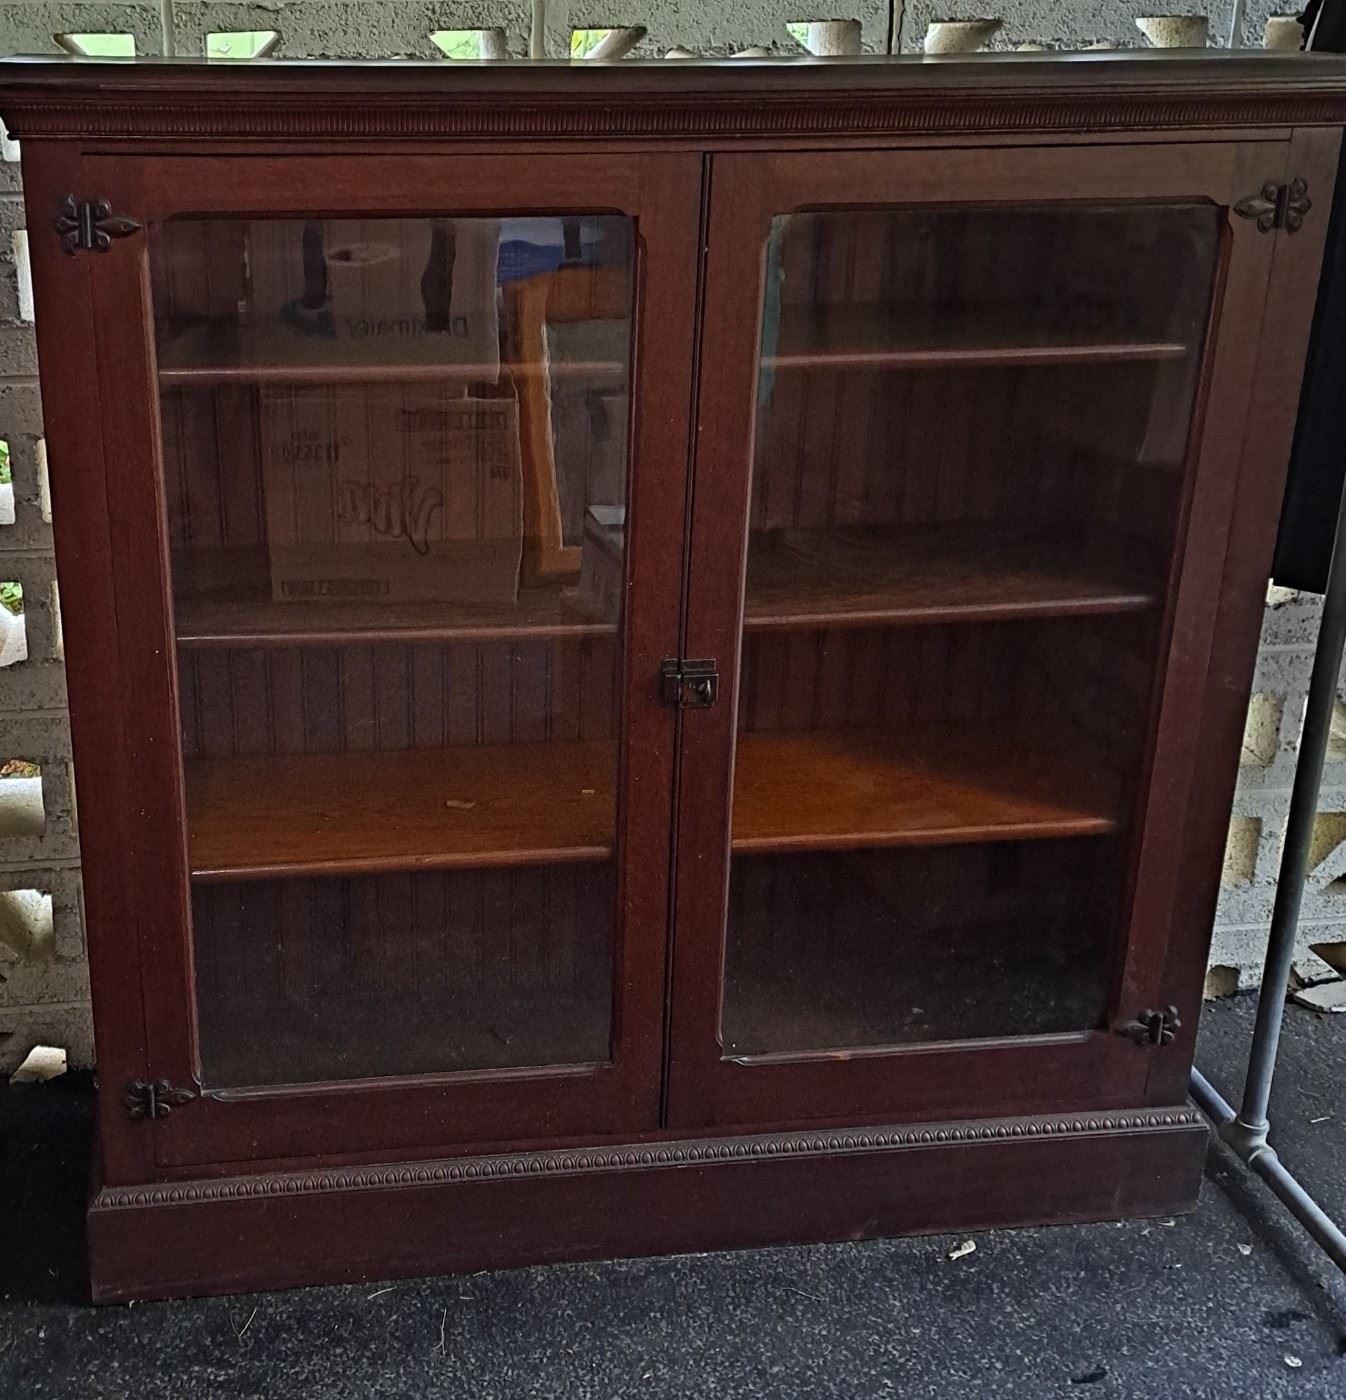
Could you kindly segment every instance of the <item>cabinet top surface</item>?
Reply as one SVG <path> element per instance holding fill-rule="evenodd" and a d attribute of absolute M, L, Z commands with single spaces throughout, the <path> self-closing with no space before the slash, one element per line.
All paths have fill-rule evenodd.
<path fill-rule="evenodd" d="M 204 137 L 273 140 L 332 136 L 419 139 L 451 137 L 635 137 L 678 140 L 746 136 L 1256 127 L 1346 123 L 1346 59 L 1339 55 L 1250 53 L 1209 50 L 955 56 L 865 56 L 858 58 L 655 62 L 234 61 L 20 57 L 0 61 L 0 112 L 13 136 L 180 140 Z"/>

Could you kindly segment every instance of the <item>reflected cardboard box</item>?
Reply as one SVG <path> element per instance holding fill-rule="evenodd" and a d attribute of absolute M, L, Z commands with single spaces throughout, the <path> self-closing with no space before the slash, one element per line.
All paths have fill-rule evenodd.
<path fill-rule="evenodd" d="M 436 388 L 357 384 L 263 389 L 262 418 L 268 548 L 273 599 L 298 602 L 512 602 L 517 596 L 523 532 L 518 406 L 512 398 L 454 397 Z"/>

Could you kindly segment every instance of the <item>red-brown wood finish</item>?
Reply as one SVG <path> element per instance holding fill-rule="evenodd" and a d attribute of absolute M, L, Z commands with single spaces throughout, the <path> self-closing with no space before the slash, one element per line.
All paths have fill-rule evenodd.
<path fill-rule="evenodd" d="M 678 891 L 670 1062 L 670 1122 L 686 1127 L 764 1122 L 774 1101 L 821 1121 L 928 1114 L 934 1084 L 956 1094 L 960 1084 L 990 1088 L 1002 1112 L 1061 1083 L 1060 1064 L 1077 1056 L 1096 1103 L 1140 1103 L 1149 1066 L 1114 1029 L 1149 1006 L 1169 1004 L 1160 981 L 1186 806 L 1187 770 L 1194 754 L 1185 737 L 1196 723 L 1232 508 L 1234 479 L 1225 464 L 1243 432 L 1273 245 L 1230 209 L 1247 187 L 1283 177 L 1286 145 L 1215 143 L 1150 150 L 1104 146 L 1085 151 L 944 152 L 937 155 L 715 156 L 713 165 L 706 299 L 724 314 L 702 351 L 687 652 L 718 658 L 726 704 L 685 719 L 680 787 Z M 792 1057 L 785 1063 L 742 1063 L 720 1047 L 720 984 L 728 850 L 725 827 L 691 815 L 730 810 L 737 710 L 737 665 L 757 354 L 761 324 L 761 274 L 742 250 L 765 248 L 771 217 L 798 210 L 946 201 L 954 189 L 966 200 L 990 204 L 1052 201 L 1205 200 L 1227 211 L 1216 291 L 1214 320 L 1188 454 L 1187 521 L 1174 567 L 1180 579 L 1167 621 L 1168 658 L 1149 756 L 1149 808 L 1136 824 L 1141 835 L 1129 877 L 1131 896 L 1119 976 L 1104 1026 L 1066 1048 L 1032 1039 L 961 1046 L 920 1045 L 892 1051 Z M 1240 588 L 1259 590 L 1255 571 Z M 1002 1076 L 1000 1062 L 1014 1064 L 1016 1073 Z"/>
<path fill-rule="evenodd" d="M 95 1302 L 378 1279 L 552 1262 L 954 1230 L 1178 1214 L 1196 1204 L 1209 1135 L 1191 1108 L 1162 1112 L 947 1123 L 924 1129 L 869 1129 L 839 1136 L 800 1134 L 672 1141 L 662 1146 L 482 1157 L 346 1171 L 319 1171 L 96 1191 L 89 1219 Z"/>
<path fill-rule="evenodd" d="M 1195 1202 L 1205 1131 L 1184 1101 L 1209 927 L 1270 545 L 1346 105 L 1346 65 L 1335 59 L 1148 57 L 596 67 L 11 63 L 0 66 L 0 113 L 22 142 L 79 792 L 100 1080 L 100 1168 L 89 1221 L 95 1296 L 105 1300 L 688 1249 L 1176 1211 Z M 251 573 L 247 619 L 171 590 L 165 474 L 210 468 L 211 428 L 158 396 L 213 392 L 245 422 L 259 373 L 197 344 L 157 362 L 149 239 L 165 218 L 546 213 L 624 213 L 638 230 L 627 555 L 621 632 L 544 590 L 510 613 L 275 609 Z M 819 548 L 810 590 L 793 587 L 789 548 L 813 548 L 813 519 L 750 485 L 765 239 L 772 216 L 790 210 L 1046 206 L 1082 201 L 1203 203 L 1220 211 L 1214 287 L 1185 452 L 1134 500 L 1135 518 L 1173 523 L 1096 545 L 1064 570 L 1051 542 L 1004 536 L 989 516 L 954 532 L 886 536 L 885 565 L 858 579 Z M 616 851 L 617 954 L 611 1060 L 487 1073 L 395 1072 L 392 1078 L 210 1092 L 153 1121 L 131 1118 L 121 1098 L 133 1078 L 193 1086 L 199 1058 L 193 977 L 227 981 L 232 888 L 273 904 L 297 955 L 325 957 L 318 872 L 376 882 L 395 930 L 412 870 L 435 890 L 521 866 L 541 908 L 563 894 L 576 913 L 556 934 L 571 939 L 603 892 Z M 931 874 L 988 839 L 1019 850 L 1044 879 L 1121 851 L 1106 1017 L 1093 1030 L 816 1054 L 791 1050 L 727 1058 L 719 1039 L 729 859 L 830 858 L 859 846 Z M 434 822 L 434 780 L 400 730 L 369 740 L 334 718 L 327 747 L 295 749 L 232 721 L 225 691 L 282 716 L 305 661 L 364 696 L 396 674 L 415 734 L 452 724 L 424 649 L 463 647 L 487 677 L 514 655 L 525 728 L 536 676 L 577 664 L 579 694 L 621 644 L 621 692 L 542 769 L 467 800 L 537 810 L 522 825 Z M 862 414 L 882 375 L 984 376 L 1000 412 L 1019 381 L 1028 412 L 1060 372 L 1115 425 L 1140 410 L 1143 379 L 1198 352 L 1162 334 L 1023 338 L 992 324 L 941 337 L 823 319 L 784 327 L 774 376 L 849 375 L 836 402 Z M 1012 730 L 965 747 L 944 721 L 994 712 L 999 665 L 1056 651 L 1123 695 L 1136 719 L 1110 736 L 1060 731 L 1040 762 Z M 331 754 L 398 749 L 416 820 L 341 830 L 343 846 L 299 827 L 341 795 Z M 908 496 L 905 520 L 940 518 L 948 491 L 983 489 L 995 467 L 930 395 L 909 439 L 951 466 L 930 497 Z M 48 229 L 64 194 L 104 199 L 143 227 L 101 253 L 64 254 Z M 1230 209 L 1261 185 L 1306 178 L 1314 203 L 1301 232 L 1263 231 Z M 661 660 L 715 656 L 719 703 L 678 712 L 660 705 Z M 1142 1048 L 1112 1031 L 1144 1008 L 1173 1003 L 1184 1021 L 1173 1045 Z M 806 909 L 747 880 L 734 896 L 797 939 Z M 820 413 L 776 427 L 782 459 L 830 451 Z M 293 751 L 294 781 L 278 804 L 256 793 L 260 761 Z M 745 572 L 749 527 L 799 535 Z M 884 665 L 915 676 L 892 726 Z M 863 432 L 836 459 L 862 499 Z M 194 964 L 191 919 L 212 930 L 210 957 Z M 1052 478 L 1047 459 L 1021 466 L 1019 487 Z M 416 934 L 403 950 L 423 961 L 446 955 Z M 813 677 L 807 715 L 786 678 Z M 1082 794 L 1068 777 L 1082 765 L 1101 779 Z M 882 778 L 860 825 L 856 797 Z"/>
<path fill-rule="evenodd" d="M 463 159 L 451 168 L 423 157 L 194 160 L 123 155 L 86 157 L 81 179 L 146 224 L 180 215 L 472 212 L 617 210 L 636 218 L 640 241 L 629 569 L 625 614 L 624 729 L 618 789 L 619 923 L 612 1063 L 497 1075 L 422 1076 L 393 1083 L 363 1080 L 286 1095 L 224 1090 L 202 1096 L 197 1114 L 176 1114 L 153 1125 L 157 1160 L 167 1165 L 370 1149 L 395 1138 L 399 1150 L 550 1133 L 633 1131 L 656 1126 L 660 1088 L 665 952 L 660 932 L 666 916 L 673 726 L 653 683 L 662 657 L 676 651 L 691 351 L 698 161 L 684 156 L 629 156 L 614 161 L 569 154 L 563 158 Z M 160 437 L 144 238 L 121 241 L 92 266 L 94 304 L 103 323 L 117 327 L 117 352 L 99 367 L 104 391 L 117 406 L 116 440 L 124 444 L 113 523 L 121 546 L 112 567 L 133 601 L 120 640 L 122 665 L 137 698 L 125 706 L 128 741 L 143 815 L 131 830 L 131 869 L 142 893 L 138 921 L 146 961 L 145 1002 L 154 1077 L 190 1084 L 196 1075 L 196 1032 L 186 1009 L 194 1002 L 194 966 L 185 895 L 188 864 L 211 871 L 219 864 L 208 853 L 194 860 L 185 847 L 176 690 L 165 539 L 150 523 L 164 519 Z M 349 868 L 382 869 L 376 856 Z M 397 808 L 386 813 L 397 841 Z"/>
<path fill-rule="evenodd" d="M 1199 736 L 1193 746 L 1197 756 L 1181 863 L 1184 870 L 1215 870 L 1225 846 L 1245 715 L 1264 612 L 1261 590 L 1238 582 L 1244 571 L 1256 579 L 1269 574 L 1288 456 L 1286 445 L 1293 435 L 1326 223 L 1306 223 L 1295 240 L 1280 240 L 1273 257 L 1266 302 L 1274 311 L 1264 324 L 1244 435 L 1230 444 L 1230 461 L 1238 460 L 1238 485 L 1222 581 L 1222 626 L 1214 639 L 1205 681 Z M 1176 1041 L 1182 1054 L 1153 1063 L 1147 1089 L 1153 1101 L 1176 1101 L 1186 1091 L 1188 1063 L 1195 1049 L 1203 983 L 1218 892 L 1216 880 L 1184 880 L 1175 892 L 1163 983 L 1173 991 L 1184 1023 Z M 1292 137 L 1287 167 L 1326 190 L 1333 179 L 1340 146 L 1338 132 L 1297 130 Z"/>
<path fill-rule="evenodd" d="M 103 398 L 91 357 L 77 374 L 43 374 L 43 409 L 59 573 L 74 761 L 76 765 L 85 914 L 91 977 L 100 986 L 95 1024 L 97 1061 L 105 1082 L 120 1084 L 143 1075 L 147 1059 L 141 945 L 136 935 L 136 893 L 129 880 L 126 841 L 134 799 L 125 749 L 115 597 L 112 588 L 113 524 L 106 485 L 108 440 L 103 431 Z M 67 360 L 72 342 L 94 346 L 99 333 L 87 267 L 73 266 L 54 238 L 35 239 L 29 252 L 34 276 L 43 285 L 43 321 L 36 337 L 44 366 Z M 77 149 L 34 140 L 24 181 L 29 223 L 45 228 L 56 201 L 80 182 L 81 161 Z M 153 1174 L 153 1143 L 146 1135 L 129 1133 L 115 1093 L 98 1099 L 102 1168 L 110 1180 L 146 1180 Z"/>

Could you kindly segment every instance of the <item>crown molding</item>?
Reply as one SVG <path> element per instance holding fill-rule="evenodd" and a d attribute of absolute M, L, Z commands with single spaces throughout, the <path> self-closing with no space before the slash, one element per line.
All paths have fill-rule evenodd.
<path fill-rule="evenodd" d="M 1334 55 L 1241 58 L 1212 52 L 1211 58 L 1097 55 L 1015 56 L 943 63 L 906 59 L 798 63 L 454 64 L 234 64 L 7 60 L 0 65 L 0 112 L 13 136 L 89 140 L 308 140 L 569 139 L 712 140 L 717 138 L 1088 132 L 1193 128 L 1251 128 L 1346 124 L 1346 63 Z"/>

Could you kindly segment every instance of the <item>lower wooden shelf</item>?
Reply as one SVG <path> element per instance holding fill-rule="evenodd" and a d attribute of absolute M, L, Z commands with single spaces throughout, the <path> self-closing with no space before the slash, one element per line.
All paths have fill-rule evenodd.
<path fill-rule="evenodd" d="M 615 829 L 615 746 L 607 741 L 188 761 L 186 784 L 190 867 L 198 881 L 603 861 L 612 855 Z M 1095 835 L 1117 829 L 1117 784 L 1089 747 L 1046 725 L 1041 735 L 981 734 L 961 726 L 884 732 L 852 730 L 741 735 L 736 762 L 733 849 L 745 852 L 908 846 Z"/>

